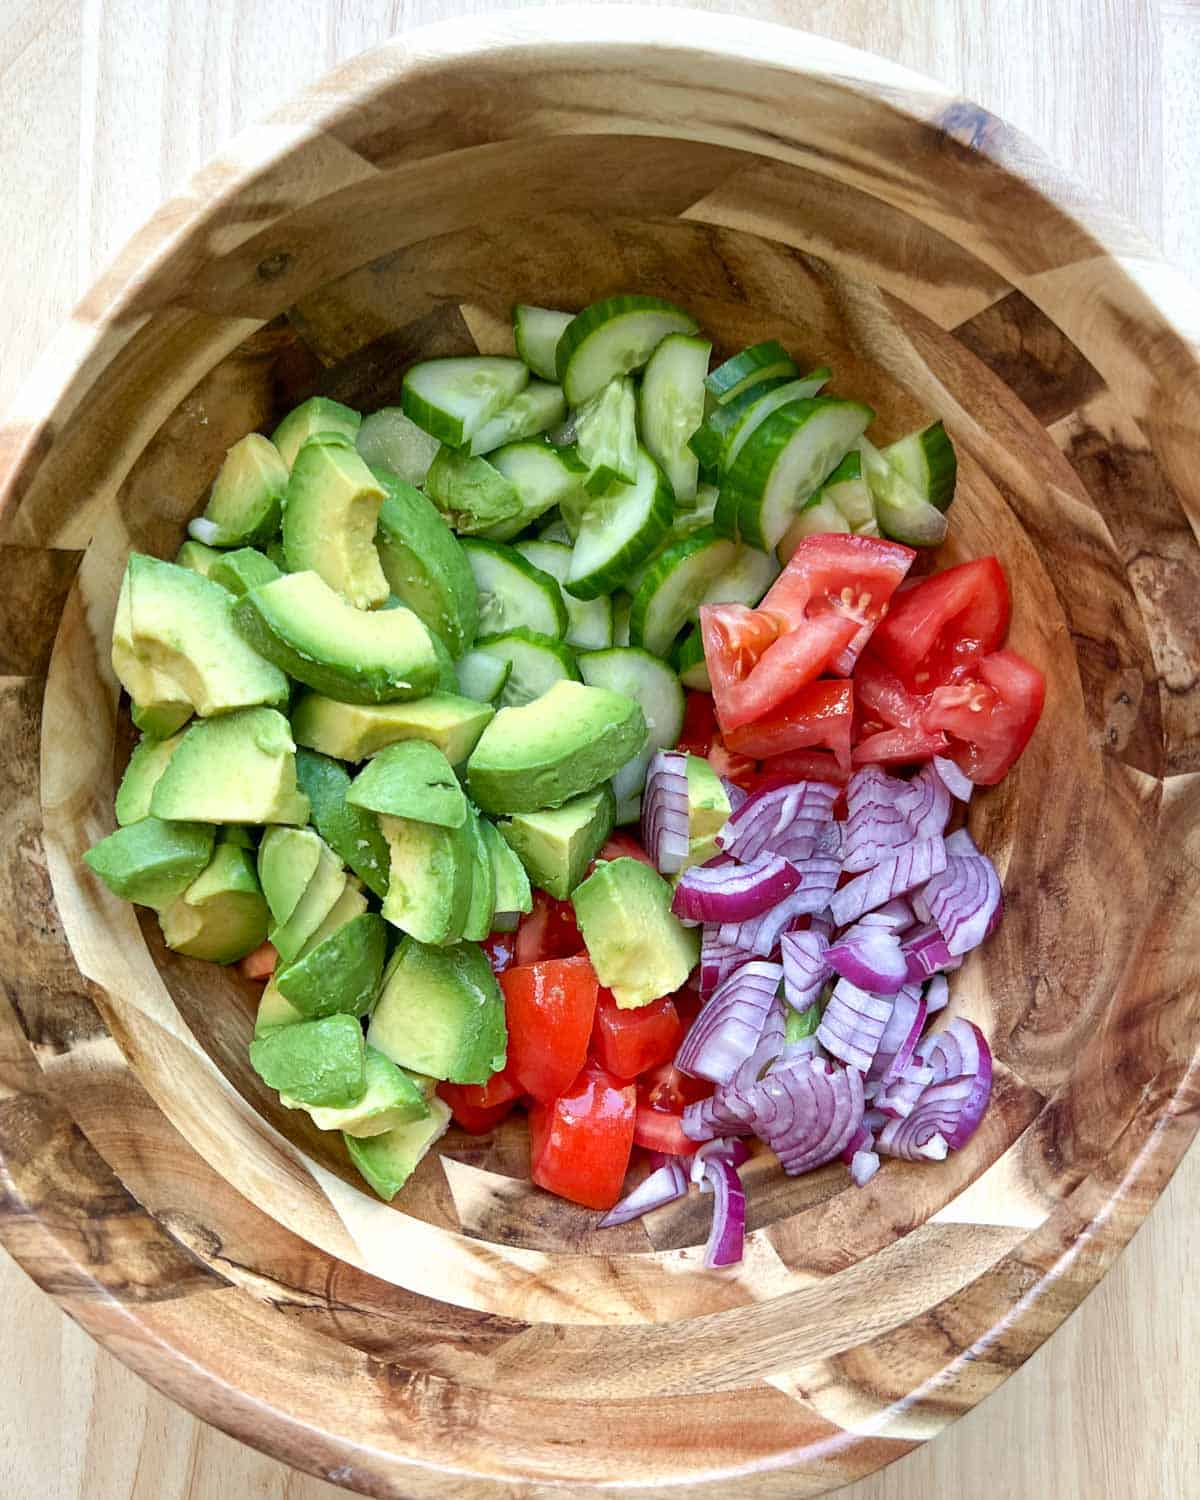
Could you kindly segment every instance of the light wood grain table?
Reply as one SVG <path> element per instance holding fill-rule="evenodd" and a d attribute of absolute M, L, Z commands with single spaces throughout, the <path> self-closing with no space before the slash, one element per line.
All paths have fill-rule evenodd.
<path fill-rule="evenodd" d="M 185 177 L 245 123 L 276 105 L 337 61 L 417 23 L 487 9 L 477 0 L 0 0 L 0 404 L 5 403 L 59 320 L 123 241 Z M 937 76 L 1029 132 L 1084 181 L 1135 220 L 1178 262 L 1200 273 L 1200 0 L 852 0 L 732 0 L 704 7 L 796 24 L 881 53 Z M 1200 1239 L 1200 1153 L 1193 1151 L 1137 1238 L 1099 1290 L 1008 1386 L 936 1442 L 845 1493 L 849 1500 L 1030 1500 L 1185 1500 L 1200 1493 L 1200 1303 L 1193 1293 L 1193 1248 Z M 12 1500 L 329 1500 L 342 1493 L 247 1449 L 175 1408 L 97 1347 L 0 1254 L 0 1496 Z"/>

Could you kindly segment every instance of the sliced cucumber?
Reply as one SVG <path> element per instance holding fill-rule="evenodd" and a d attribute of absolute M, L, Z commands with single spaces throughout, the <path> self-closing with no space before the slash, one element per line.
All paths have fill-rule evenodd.
<path fill-rule="evenodd" d="M 558 543 L 571 547 L 574 541 L 572 533 L 561 514 L 556 513 L 553 518 L 538 534 L 538 541 Z"/>
<path fill-rule="evenodd" d="M 630 645 L 630 623 L 632 604 L 632 597 L 627 592 L 619 591 L 612 594 L 613 616 L 613 632 L 612 643 L 614 647 L 626 647 Z"/>
<path fill-rule="evenodd" d="M 707 528 L 665 549 L 648 568 L 634 596 L 630 618 L 630 640 L 633 645 L 642 647 L 660 657 L 665 656 L 680 630 L 695 613 L 710 588 L 732 564 L 738 551 L 738 543 L 719 536 L 714 528 Z"/>
<path fill-rule="evenodd" d="M 426 477 L 425 493 L 435 503 L 445 519 L 460 533 L 473 534 L 491 531 L 521 515 L 522 503 L 518 489 L 485 458 L 443 446 L 436 455 Z"/>
<path fill-rule="evenodd" d="M 957 474 L 956 451 L 940 420 L 882 449 L 883 456 L 927 503 L 944 512 L 953 501 Z"/>
<path fill-rule="evenodd" d="M 547 381 L 557 380 L 555 354 L 561 335 L 573 318 L 573 314 L 530 305 L 516 304 L 512 313 L 515 347 L 518 355 L 534 374 Z"/>
<path fill-rule="evenodd" d="M 714 407 L 692 439 L 690 445 L 702 464 L 719 472 L 729 466 L 755 428 L 773 411 L 790 400 L 806 398 L 817 395 L 832 374 L 828 367 L 823 367 L 800 379 L 768 379 L 747 389 L 724 405 Z"/>
<path fill-rule="evenodd" d="M 791 523 L 777 547 L 777 555 L 780 563 L 786 565 L 801 540 L 810 535 L 851 532 L 849 524 L 839 508 L 821 492 L 801 510 Z"/>
<path fill-rule="evenodd" d="M 656 550 L 672 519 L 673 501 L 668 482 L 648 452 L 640 445 L 637 451 L 637 477 L 632 485 L 616 485 L 590 500 L 580 520 L 566 590 L 578 598 L 594 598 L 620 585 Z"/>
<path fill-rule="evenodd" d="M 471 440 L 469 451 L 475 455 L 489 454 L 505 445 L 533 437 L 560 423 L 566 412 L 565 400 L 559 386 L 541 381 L 531 381 L 525 389 L 478 430 Z"/>
<path fill-rule="evenodd" d="M 556 373 L 570 407 L 579 407 L 615 379 L 643 366 L 665 336 L 674 332 L 693 334 L 699 330 L 694 320 L 679 307 L 658 297 L 633 294 L 613 296 L 591 305 L 575 316 L 561 334 L 556 349 Z"/>
<path fill-rule="evenodd" d="M 932 547 L 940 545 L 946 536 L 947 522 L 944 513 L 928 502 L 886 458 L 866 439 L 860 438 L 858 445 L 863 467 L 875 506 L 876 519 L 880 532 L 891 539 L 916 547 Z"/>
<path fill-rule="evenodd" d="M 583 484 L 587 472 L 573 448 L 556 449 L 542 438 L 507 444 L 488 455 L 487 461 L 514 486 L 522 506 L 518 513 L 485 533 L 489 539 L 504 541 L 511 539 L 552 508 L 564 502 L 585 499 Z"/>
<path fill-rule="evenodd" d="M 807 498 L 815 492 L 861 435 L 875 414 L 863 403 L 821 397 L 794 401 L 780 407 L 758 425 L 724 478 L 717 516 L 736 510 L 736 525 L 743 540 L 763 550 L 774 550 Z"/>
<path fill-rule="evenodd" d="M 385 407 L 365 417 L 355 439 L 358 452 L 369 466 L 383 468 L 416 487 L 421 487 L 440 445 L 437 439 L 409 419 L 400 407 Z"/>
<path fill-rule="evenodd" d="M 510 660 L 477 650 L 469 650 L 456 664 L 456 672 L 460 694 L 479 703 L 494 703 L 500 696 L 511 674 L 512 666 Z"/>
<path fill-rule="evenodd" d="M 799 373 L 796 365 L 781 345 L 772 338 L 749 347 L 724 362 L 705 379 L 705 388 L 718 405 L 724 405 L 763 381 L 780 377 L 793 378 Z"/>
<path fill-rule="evenodd" d="M 422 361 L 410 367 L 403 378 L 402 405 L 405 415 L 438 440 L 455 448 L 466 444 L 503 407 L 513 401 L 529 382 L 529 370 L 519 359 L 496 356 L 459 356 Z"/>
<path fill-rule="evenodd" d="M 859 534 L 878 535 L 874 504 L 862 467 L 861 455 L 857 449 L 852 449 L 830 475 L 822 487 L 817 499 L 831 502 L 845 519 L 851 531 Z"/>
<path fill-rule="evenodd" d="M 697 624 L 679 640 L 672 653 L 671 660 L 684 686 L 697 691 L 711 692 L 711 685 L 706 662 L 701 629 Z"/>
<path fill-rule="evenodd" d="M 639 703 L 646 721 L 649 736 L 643 750 L 618 771 L 613 779 L 613 789 L 617 802 L 617 823 L 635 822 L 640 812 L 640 797 L 650 759 L 657 750 L 674 746 L 683 727 L 684 695 L 678 679 L 667 665 L 646 651 L 635 648 L 614 648 L 580 656 L 579 669 L 585 683 L 621 693 Z"/>
<path fill-rule="evenodd" d="M 565 604 L 567 619 L 565 638 L 568 644 L 580 650 L 589 651 L 603 649 L 612 645 L 612 600 L 607 595 L 585 601 L 568 594 L 562 594 Z M 570 569 L 571 547 L 565 544 L 540 540 L 518 542 L 516 550 L 536 568 L 551 576 L 561 585 L 565 584 Z"/>
<path fill-rule="evenodd" d="M 501 706 L 521 706 L 544 694 L 558 680 L 580 681 L 580 677 L 574 654 L 559 640 L 522 628 L 477 641 L 473 654 L 485 654 L 509 665 L 511 671 L 497 699 Z"/>
<path fill-rule="evenodd" d="M 707 340 L 683 334 L 669 334 L 658 346 L 645 367 L 638 399 L 638 415 L 642 440 L 671 483 L 677 506 L 689 506 L 695 501 L 698 485 L 699 461 L 687 442 L 700 426 L 704 416 L 705 378 L 712 346 Z"/>
<path fill-rule="evenodd" d="M 751 607 L 758 604 L 778 576 L 780 569 L 774 555 L 741 543 L 729 568 L 715 581 L 701 601 L 700 605 L 722 603 L 736 603 Z"/>
<path fill-rule="evenodd" d="M 588 471 L 585 486 L 590 495 L 602 492 L 615 483 L 632 484 L 635 476 L 637 456 L 636 402 L 632 381 L 625 376 L 610 382 L 576 414 L 576 452 Z"/>
<path fill-rule="evenodd" d="M 464 538 L 461 544 L 476 583 L 479 611 L 479 635 L 495 636 L 522 626 L 546 636 L 561 638 L 566 632 L 568 619 L 560 588 L 555 577 L 541 570 L 512 546 L 476 538 Z"/>

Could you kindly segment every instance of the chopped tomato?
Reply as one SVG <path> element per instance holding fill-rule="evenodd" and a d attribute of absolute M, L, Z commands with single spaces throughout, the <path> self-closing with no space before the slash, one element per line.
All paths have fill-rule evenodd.
<path fill-rule="evenodd" d="M 873 764 L 913 764 L 929 760 L 932 756 L 946 753 L 949 747 L 944 734 L 921 729 L 891 728 L 870 735 L 859 742 L 852 751 L 854 765 Z"/>
<path fill-rule="evenodd" d="M 692 1155 L 701 1143 L 688 1137 L 683 1131 L 681 1115 L 657 1110 L 639 1102 L 634 1129 L 634 1143 L 644 1148 L 671 1155 Z"/>
<path fill-rule="evenodd" d="M 792 624 L 785 616 L 732 604 L 702 605 L 701 625 L 717 717 L 724 733 L 757 720 L 823 673 L 858 634 L 862 622 L 836 607 Z"/>
<path fill-rule="evenodd" d="M 669 1113 L 681 1113 L 686 1104 L 708 1097 L 713 1093 L 715 1085 L 709 1081 L 692 1078 L 682 1073 L 671 1063 L 665 1063 L 644 1075 L 639 1081 L 638 1088 L 639 1099 L 649 1107 Z"/>
<path fill-rule="evenodd" d="M 633 1009 L 620 1009 L 608 989 L 600 988 L 597 999 L 591 1045 L 592 1055 L 615 1076 L 622 1079 L 633 1079 L 647 1070 L 673 1058 L 683 1036 L 683 1026 L 672 998 L 667 996 Z"/>
<path fill-rule="evenodd" d="M 1041 672 L 1013 651 L 999 650 L 981 658 L 968 679 L 934 689 L 923 721 L 930 731 L 943 731 L 953 739 L 950 753 L 967 776 L 978 785 L 993 785 L 1000 781 L 1025 748 L 1039 720 L 1045 697 L 1045 681 Z"/>
<path fill-rule="evenodd" d="M 436 1092 L 450 1107 L 456 1122 L 470 1134 L 485 1134 L 504 1120 L 515 1106 L 523 1091 L 512 1075 L 510 1068 L 506 1067 L 483 1085 L 464 1085 L 442 1082 L 437 1085 Z"/>
<path fill-rule="evenodd" d="M 843 766 L 833 754 L 819 750 L 802 750 L 765 758 L 746 789 L 753 791 L 763 790 L 774 786 L 791 784 L 799 780 L 820 781 L 844 787 L 849 775 L 849 766 Z"/>
<path fill-rule="evenodd" d="M 690 690 L 685 696 L 685 709 L 682 729 L 675 748 L 706 758 L 718 733 L 714 702 L 711 694 Z"/>
<path fill-rule="evenodd" d="M 744 789 L 749 789 L 753 784 L 757 769 L 756 761 L 748 757 L 730 752 L 718 737 L 709 751 L 707 757 L 709 764 L 716 773 Z"/>
<path fill-rule="evenodd" d="M 577 926 L 573 907 L 569 901 L 559 901 L 540 890 L 534 890 L 532 911 L 521 919 L 516 935 L 514 958 L 517 965 L 531 964 L 545 959 L 571 957 L 584 951 L 584 943 Z"/>
<path fill-rule="evenodd" d="M 494 931 L 485 939 L 481 945 L 494 972 L 498 974 L 512 965 L 515 960 L 516 932 L 506 932 Z"/>
<path fill-rule="evenodd" d="M 590 1060 L 562 1095 L 549 1103 L 534 1102 L 530 1109 L 531 1174 L 535 1183 L 551 1192 L 588 1208 L 603 1210 L 612 1207 L 620 1196 L 632 1149 L 637 1102 L 634 1084 L 623 1084 L 598 1063 Z"/>
<path fill-rule="evenodd" d="M 856 708 L 861 720 L 875 722 L 881 727 L 918 728 L 927 702 L 926 698 L 910 691 L 895 673 L 872 650 L 864 653 L 857 666 L 853 678 L 856 696 Z"/>
<path fill-rule="evenodd" d="M 808 685 L 767 714 L 750 724 L 726 732 L 725 742 L 729 750 L 760 758 L 812 747 L 827 747 L 849 774 L 851 731 L 854 712 L 854 688 L 847 680 L 820 680 Z"/>
<path fill-rule="evenodd" d="M 653 862 L 637 838 L 632 834 L 619 830 L 609 836 L 601 849 L 598 858 L 604 860 L 613 860 L 624 857 L 634 858 L 654 868 Z"/>
<path fill-rule="evenodd" d="M 593 1025 L 599 983 L 586 955 L 563 959 L 548 959 L 535 964 L 509 968 L 498 977 L 504 994 L 508 1037 L 508 1070 L 525 1092 L 544 1102 L 552 1101 L 568 1088 L 585 1062 Z"/>
<path fill-rule="evenodd" d="M 997 650 L 1003 641 L 1010 617 L 1010 594 L 1000 561 L 991 556 L 964 563 L 923 579 L 895 597 L 888 614 L 875 631 L 871 648 L 911 689 L 924 693 L 958 678 L 981 657 Z"/>
<path fill-rule="evenodd" d="M 279 955 L 273 944 L 265 942 L 241 959 L 238 965 L 239 970 L 244 977 L 250 980 L 263 981 L 269 978 L 275 971 Z"/>

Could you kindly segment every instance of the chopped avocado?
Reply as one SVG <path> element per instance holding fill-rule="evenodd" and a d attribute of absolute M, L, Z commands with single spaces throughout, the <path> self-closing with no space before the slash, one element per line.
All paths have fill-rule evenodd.
<path fill-rule="evenodd" d="M 509 930 L 516 925 L 516 916 L 532 911 L 532 894 L 529 878 L 519 857 L 502 836 L 498 828 L 486 818 L 479 818 L 479 829 L 487 847 L 492 864 L 494 892 L 493 929 L 497 928 L 503 922 L 507 924 L 503 930 Z"/>
<path fill-rule="evenodd" d="M 380 511 L 377 544 L 379 559 L 392 593 L 445 643 L 454 658 L 461 656 L 476 635 L 478 616 L 476 585 L 461 545 L 432 502 L 419 491 L 387 471 L 374 470 L 375 476 L 387 494 Z"/>
<path fill-rule="evenodd" d="M 519 857 L 532 883 L 559 900 L 566 900 L 582 878 L 588 866 L 612 831 L 615 820 L 615 801 L 610 785 L 606 783 L 595 790 L 573 799 L 559 808 L 530 813 L 519 813 L 499 824 L 499 831 Z"/>
<path fill-rule="evenodd" d="M 253 854 L 235 844 L 218 844 L 209 865 L 176 901 L 160 912 L 160 924 L 167 946 L 185 955 L 222 964 L 234 963 L 261 945 L 266 940 L 269 912 L 256 875 Z"/>
<path fill-rule="evenodd" d="M 184 892 L 207 865 L 212 855 L 215 831 L 211 825 L 201 822 L 167 822 L 148 816 L 120 828 L 93 846 L 83 856 L 86 863 L 118 897 L 157 909 L 168 905 Z"/>
<path fill-rule="evenodd" d="M 130 570 L 127 565 L 120 587 L 113 624 L 111 658 L 114 673 L 132 699 L 132 716 L 135 724 L 146 735 L 156 738 L 165 738 L 174 734 L 191 715 L 193 707 L 181 687 L 166 673 L 151 666 L 140 649 L 135 648 L 132 634 Z"/>
<path fill-rule="evenodd" d="M 407 937 L 394 954 L 384 978 L 384 987 L 371 1021 L 367 1040 L 401 1067 L 451 1082 L 483 1084 L 505 1065 L 507 1036 L 503 996 L 485 954 L 474 942 L 445 948 L 431 948 Z"/>
<path fill-rule="evenodd" d="M 235 547 L 268 542 L 278 531 L 288 478 L 288 466 L 274 444 L 261 434 L 251 433 L 230 447 L 215 481 L 203 515 L 190 523 L 189 532 L 198 542 L 220 547 Z"/>
<path fill-rule="evenodd" d="M 502 709 L 484 731 L 467 764 L 470 792 L 481 809 L 496 814 L 531 812 L 560 805 L 601 785 L 642 747 L 647 733 L 643 712 L 631 699 L 606 689 L 561 680 L 528 705 Z"/>
<path fill-rule="evenodd" d="M 344 1012 L 359 1017 L 368 1014 L 378 992 L 386 954 L 387 939 L 384 920 L 375 913 L 366 912 L 345 924 L 278 972 L 275 977 L 278 989 L 293 1005 L 310 1018 Z"/>
<path fill-rule="evenodd" d="M 465 826 L 456 829 L 416 820 L 380 815 L 379 824 L 389 847 L 390 868 L 388 889 L 381 910 L 386 920 L 425 944 L 442 945 L 460 941 L 469 910 L 473 874 L 472 843 Z"/>
<path fill-rule="evenodd" d="M 297 743 L 346 761 L 358 762 L 397 742 L 412 739 L 426 740 L 442 751 L 453 766 L 465 761 L 495 711 L 490 707 L 454 693 L 439 692 L 404 704 L 348 705 L 313 692 L 301 696 L 292 713 L 292 730 Z"/>
<path fill-rule="evenodd" d="M 268 559 L 276 568 L 281 575 L 287 572 L 286 558 L 281 537 L 277 537 L 266 545 L 265 552 Z"/>
<path fill-rule="evenodd" d="M 456 668 L 454 660 L 441 637 L 430 631 L 430 640 L 438 661 L 438 676 L 434 687 L 437 691 L 450 693 L 457 692 L 458 682 Z M 399 607 L 393 603 L 386 607 L 393 608 Z"/>
<path fill-rule="evenodd" d="M 127 562 L 130 637 L 133 651 L 154 670 L 172 678 L 199 715 L 211 715 L 246 706 L 284 703 L 288 697 L 288 684 L 282 672 L 256 652 L 233 626 L 233 599 L 223 588 L 189 569 L 134 553 Z M 122 681 L 136 702 L 146 703 L 134 682 Z M 114 633 L 114 666 L 119 671 Z"/>
<path fill-rule="evenodd" d="M 183 735 L 175 735 L 166 739 L 152 739 L 144 735 L 133 751 L 116 795 L 115 810 L 118 824 L 123 826 L 134 823 L 148 816 L 153 791 Z"/>
<path fill-rule="evenodd" d="M 258 876 L 275 925 L 282 925 L 290 918 L 315 873 L 323 847 L 321 838 L 309 829 L 274 825 L 265 830 L 258 852 Z"/>
<path fill-rule="evenodd" d="M 198 721 L 187 729 L 153 791 L 150 809 L 156 817 L 217 823 L 282 823 L 304 825 L 309 819 L 309 803 L 297 787 L 294 746 L 287 719 L 273 708 L 249 708 L 214 719 Z"/>
<path fill-rule="evenodd" d="M 419 820 L 449 828 L 459 828 L 467 821 L 468 809 L 467 799 L 446 756 L 433 745 L 423 740 L 406 740 L 385 747 L 354 779 L 347 799 L 351 804 L 398 818 Z"/>
<path fill-rule="evenodd" d="M 585 944 L 600 983 L 611 990 L 619 1008 L 636 1008 L 682 987 L 699 958 L 699 930 L 685 928 L 671 912 L 672 888 L 654 869 L 637 859 L 624 857 L 598 864 L 594 872 L 573 892 L 571 899 Z"/>
<path fill-rule="evenodd" d="M 213 566 L 223 555 L 214 548 L 194 540 L 188 540 L 181 545 L 174 560 L 176 565 L 187 568 L 205 577 L 209 577 Z"/>
<path fill-rule="evenodd" d="M 450 1107 L 435 1095 L 428 1100 L 429 1117 L 396 1128 L 382 1135 L 361 1139 L 347 1133 L 343 1137 L 351 1160 L 371 1188 L 384 1200 L 390 1202 L 402 1188 L 425 1155 L 449 1127 L 452 1118 Z"/>
<path fill-rule="evenodd" d="M 229 843 L 247 850 L 256 850 L 257 844 L 251 828 L 244 825 L 230 824 L 220 826 L 217 831 L 217 843 Z"/>
<path fill-rule="evenodd" d="M 403 607 L 366 613 L 345 602 L 316 572 L 290 573 L 246 595 L 234 604 L 234 617 L 243 636 L 271 662 L 308 687 L 344 702 L 371 703 L 420 698 L 435 689 L 441 669 L 430 633 L 413 612 Z"/>
<path fill-rule="evenodd" d="M 290 470 L 303 444 L 316 434 L 339 433 L 354 442 L 362 421 L 361 414 L 331 398 L 313 397 L 292 410 L 279 424 L 272 435 L 272 441 L 286 466 Z"/>
<path fill-rule="evenodd" d="M 208 576 L 234 596 L 239 598 L 253 589 L 273 581 L 281 576 L 281 569 L 264 553 L 250 547 L 244 547 L 233 551 L 220 554 L 218 560 L 213 565 Z"/>
<path fill-rule="evenodd" d="M 148 738 L 163 739 L 174 736 L 192 716 L 192 708 L 188 700 L 181 698 L 171 701 L 148 702 L 144 704 L 131 703 L 131 718 L 135 726 Z M 154 674 L 165 682 L 170 681 L 160 674 Z"/>
<path fill-rule="evenodd" d="M 374 1048 L 367 1047 L 365 1053 L 366 1091 L 358 1103 L 343 1110 L 304 1104 L 288 1095 L 281 1093 L 281 1102 L 286 1108 L 306 1109 L 316 1126 L 322 1130 L 341 1130 L 345 1135 L 359 1139 L 376 1137 L 403 1125 L 429 1118 L 429 1103 L 411 1075 L 398 1067 Z"/>
<path fill-rule="evenodd" d="M 350 441 L 340 434 L 315 434 L 301 446 L 291 469 L 283 520 L 283 542 L 289 572 L 314 571 L 357 609 L 369 609 L 385 602 L 390 591 L 375 548 L 375 535 L 384 492 Z"/>
<path fill-rule="evenodd" d="M 443 446 L 434 457 L 425 481 L 425 491 L 455 530 L 463 534 L 477 534 L 520 515 L 524 509 L 520 495 L 515 486 L 486 459 Z"/>
<path fill-rule="evenodd" d="M 346 769 L 327 757 L 301 748 L 296 755 L 298 784 L 310 801 L 312 821 L 320 835 L 376 896 L 383 897 L 388 889 L 389 853 L 376 816 L 346 801 L 351 779 Z"/>
<path fill-rule="evenodd" d="M 686 763 L 686 772 L 688 796 L 689 850 L 684 868 L 704 863 L 721 853 L 715 836 L 728 820 L 731 812 L 730 800 L 721 779 L 706 759 L 689 753 Z"/>
<path fill-rule="evenodd" d="M 273 975 L 266 984 L 257 1010 L 253 1037 L 259 1038 L 280 1027 L 304 1021 L 306 1017 L 281 995 L 276 986 Z"/>
<path fill-rule="evenodd" d="M 301 949 L 298 961 L 306 956 L 327 939 L 368 910 L 367 900 L 362 891 L 361 881 L 350 875 L 337 900 Z"/>
<path fill-rule="evenodd" d="M 278 951 L 280 969 L 293 962 L 341 897 L 346 887 L 347 879 L 341 859 L 321 840 L 318 861 L 311 878 L 292 912 L 285 922 L 274 927 L 270 934 L 270 940 Z"/>
<path fill-rule="evenodd" d="M 303 1021 L 269 1031 L 250 1043 L 250 1062 L 263 1081 L 300 1104 L 346 1109 L 361 1101 L 366 1089 L 364 1037 L 359 1022 L 352 1016 L 341 1014 L 314 1020 Z"/>
<path fill-rule="evenodd" d="M 480 943 L 490 934 L 495 908 L 495 884 L 491 854 L 482 832 L 483 821 L 472 809 L 466 823 L 472 846 L 472 881 L 469 904 L 463 930 L 463 939 Z"/>

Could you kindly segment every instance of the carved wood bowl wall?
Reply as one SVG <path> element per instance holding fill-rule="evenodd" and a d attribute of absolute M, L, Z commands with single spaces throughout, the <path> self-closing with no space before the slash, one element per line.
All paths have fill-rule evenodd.
<path fill-rule="evenodd" d="M 1200 855 L 1199 304 L 1130 229 L 1100 212 L 1000 121 L 894 66 L 805 35 L 724 18 L 625 11 L 534 13 L 428 29 L 348 64 L 238 144 L 165 208 L 76 312 L 0 433 L 0 716 L 4 747 L 0 855 L 0 1230 L 9 1249 L 70 1314 L 158 1387 L 237 1436 L 366 1494 L 490 1499 L 570 1493 L 816 1495 L 906 1453 L 990 1392 L 1079 1304 L 1147 1213 L 1196 1128 Z M 452 1133 L 390 1208 L 360 1188 L 339 1146 L 274 1101 L 245 1060 L 255 993 L 234 975 L 166 952 L 156 930 L 80 870 L 79 852 L 113 825 L 112 796 L 131 738 L 107 656 L 118 578 L 130 546 L 171 556 L 230 442 L 315 390 L 367 408 L 393 400 L 413 355 L 503 349 L 513 300 L 572 306 L 632 288 L 685 302 L 726 351 L 773 333 L 876 407 L 885 440 L 936 412 L 957 440 L 961 479 L 945 561 L 994 549 L 1015 583 L 1014 645 L 1044 668 L 1050 685 L 1043 724 L 1016 772 L 972 807 L 972 829 L 1007 881 L 1007 920 L 956 979 L 955 1006 L 985 1026 L 998 1060 L 994 1103 L 970 1148 L 939 1168 L 891 1163 L 860 1193 L 839 1166 L 792 1182 L 759 1157 L 748 1168 L 751 1230 L 744 1266 L 721 1274 L 701 1269 L 705 1211 L 693 1201 L 601 1236 L 591 1216 L 530 1187 L 522 1123 L 480 1142 Z"/>

